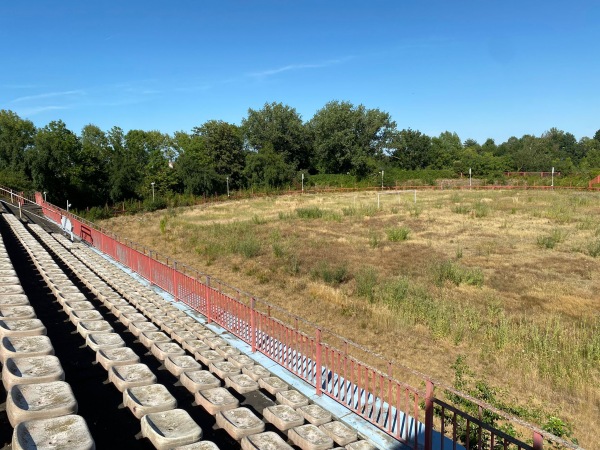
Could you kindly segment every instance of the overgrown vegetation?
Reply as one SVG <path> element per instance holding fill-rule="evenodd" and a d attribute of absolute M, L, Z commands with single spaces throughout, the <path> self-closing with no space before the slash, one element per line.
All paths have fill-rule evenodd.
<path fill-rule="evenodd" d="M 167 213 L 113 219 L 108 227 L 124 223 L 140 231 L 132 239 L 143 242 L 154 225 L 157 234 L 169 237 L 146 243 L 167 254 L 176 250 L 180 259 L 185 249 L 196 248 L 197 256 L 190 264 L 207 267 L 249 292 L 260 290 L 259 295 L 351 338 L 418 369 L 442 378 L 458 355 L 464 355 L 470 374 L 466 391 L 559 434 L 578 437 L 585 447 L 595 433 L 582 427 L 593 412 L 584 405 L 594 405 L 600 396 L 595 383 L 600 382 L 600 320 L 592 301 L 597 283 L 594 261 L 589 257 L 598 257 L 600 230 L 595 220 L 597 197 L 590 193 L 511 191 L 483 192 L 449 191 L 432 193 L 418 192 L 419 216 L 411 215 L 412 197 L 381 196 L 380 210 L 374 193 L 356 193 L 315 196 L 269 197 L 210 205 L 194 210 L 186 208 Z M 388 238 L 388 230 L 406 228 L 408 239 L 400 243 Z M 456 205 L 469 205 L 468 216 L 451 212 Z M 549 237 L 557 251 L 549 252 L 544 239 Z M 404 342 L 402 346 L 382 344 L 382 334 L 390 342 Z M 474 212 L 478 203 L 484 212 L 480 221 Z M 576 403 L 556 401 L 564 398 L 576 399 Z M 423 349 L 428 352 L 427 364 L 423 364 Z"/>

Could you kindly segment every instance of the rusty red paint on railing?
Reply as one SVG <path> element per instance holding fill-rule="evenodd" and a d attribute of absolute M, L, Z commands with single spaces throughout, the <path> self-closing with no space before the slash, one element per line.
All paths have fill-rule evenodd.
<path fill-rule="evenodd" d="M 433 416 L 434 404 L 441 410 L 441 422 L 437 431 L 441 433 L 440 448 L 444 448 L 444 436 L 449 435 L 451 445 L 455 449 L 459 439 L 457 418 L 465 420 L 468 428 L 475 424 L 478 428 L 478 445 L 487 432 L 492 442 L 510 443 L 524 449 L 541 450 L 544 439 L 549 439 L 571 449 L 576 447 L 526 424 L 526 428 L 532 431 L 533 447 L 511 437 L 435 397 L 433 382 L 425 377 L 426 393 L 422 392 L 392 377 L 392 364 L 388 363 L 388 374 L 383 373 L 363 362 L 349 353 L 346 339 L 342 351 L 323 341 L 321 328 L 314 327 L 312 336 L 298 329 L 298 316 L 293 327 L 272 316 L 271 305 L 266 305 L 266 312 L 257 310 L 257 300 L 249 295 L 247 303 L 242 301 L 240 291 L 233 288 L 238 298 L 228 295 L 211 285 L 211 277 L 205 276 L 206 282 L 199 281 L 200 274 L 183 265 L 180 272 L 176 263 L 172 266 L 157 260 L 158 255 L 145 248 L 135 249 L 132 242 L 120 241 L 112 234 L 96 227 L 92 224 L 43 201 L 37 194 L 36 199 L 45 216 L 59 223 L 64 215 L 70 219 L 74 234 L 87 236 L 87 242 L 169 293 L 182 302 L 206 316 L 208 321 L 214 321 L 250 345 L 253 351 L 259 351 L 316 388 L 317 393 L 327 395 L 414 450 L 424 444 L 428 450 L 432 448 Z M 419 434 L 423 434 L 424 443 L 419 443 Z M 448 433 L 447 426 L 451 422 L 452 430 Z M 452 416 L 446 420 L 448 410 Z M 466 447 L 471 444 L 467 438 Z M 487 409 L 494 409 L 486 404 Z"/>

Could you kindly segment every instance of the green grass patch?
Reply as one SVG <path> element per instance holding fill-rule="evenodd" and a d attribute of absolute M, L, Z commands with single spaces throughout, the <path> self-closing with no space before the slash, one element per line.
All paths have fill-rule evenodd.
<path fill-rule="evenodd" d="M 566 234 L 562 230 L 558 229 L 554 229 L 549 235 L 537 236 L 537 245 L 541 248 L 552 249 L 559 243 L 564 241 Z"/>
<path fill-rule="evenodd" d="M 394 242 L 398 242 L 407 240 L 411 231 L 408 227 L 395 227 L 391 228 L 388 228 L 386 231 L 387 236 L 389 241 Z"/>
<path fill-rule="evenodd" d="M 439 287 L 443 286 L 446 282 L 450 282 L 455 285 L 465 284 L 480 287 L 484 284 L 484 276 L 483 271 L 479 268 L 469 268 L 461 265 L 449 260 L 447 260 L 433 265 L 432 272 L 434 283 Z"/>
<path fill-rule="evenodd" d="M 361 268 L 355 275 L 356 287 L 356 293 L 358 296 L 366 298 L 372 303 L 374 302 L 375 294 L 375 289 L 377 285 L 378 281 L 378 274 L 376 269 L 371 266 Z"/>
<path fill-rule="evenodd" d="M 319 207 L 313 206 L 311 207 L 297 208 L 296 211 L 297 216 L 302 219 L 318 219 L 323 217 L 324 213 Z"/>
<path fill-rule="evenodd" d="M 332 285 L 338 285 L 343 283 L 347 281 L 351 278 L 346 264 L 332 266 L 325 261 L 320 261 L 317 265 L 311 272 L 312 277 L 316 279 L 320 279 L 326 283 Z"/>

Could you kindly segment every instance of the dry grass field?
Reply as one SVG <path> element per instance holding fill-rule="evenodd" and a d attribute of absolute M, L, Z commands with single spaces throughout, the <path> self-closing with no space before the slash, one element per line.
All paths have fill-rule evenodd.
<path fill-rule="evenodd" d="M 452 384 L 458 357 L 472 384 L 481 379 L 495 389 L 493 396 L 531 421 L 544 425 L 553 415 L 570 424 L 581 446 L 595 448 L 600 438 L 600 201 L 598 193 L 554 191 L 439 191 L 417 193 L 417 203 L 410 192 L 381 196 L 379 209 L 375 192 L 320 195 L 284 196 L 235 201 L 115 218 L 102 223 L 116 233 L 143 244 L 330 329 L 410 367 Z"/>

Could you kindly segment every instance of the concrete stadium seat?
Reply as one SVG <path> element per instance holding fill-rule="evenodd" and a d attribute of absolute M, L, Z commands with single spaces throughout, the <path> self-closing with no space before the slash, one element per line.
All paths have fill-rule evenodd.
<path fill-rule="evenodd" d="M 177 401 L 169 392 L 163 384 L 151 384 L 149 385 L 139 386 L 127 388 L 123 393 L 123 403 L 125 407 L 129 408 L 136 418 L 140 419 L 146 414 L 171 410 L 177 408 Z"/>
<path fill-rule="evenodd" d="M 185 371 L 180 374 L 179 379 L 182 385 L 187 388 L 190 393 L 194 394 L 199 391 L 203 390 L 216 388 L 221 386 L 221 381 L 213 375 L 210 371 L 204 370 L 197 370 L 193 371 Z"/>
<path fill-rule="evenodd" d="M 162 331 L 149 331 L 145 332 L 141 332 L 138 337 L 139 341 L 143 345 L 147 348 L 150 349 L 154 343 L 159 342 L 172 342 L 171 338 Z"/>
<path fill-rule="evenodd" d="M 288 437 L 291 442 L 303 450 L 325 450 L 333 448 L 333 439 L 313 424 L 307 424 L 288 430 Z"/>
<path fill-rule="evenodd" d="M 0 294 L 0 306 L 24 306 L 30 304 L 27 296 L 23 293 L 18 293 L 16 294 Z"/>
<path fill-rule="evenodd" d="M 316 426 L 324 424 L 329 422 L 333 419 L 331 413 L 327 411 L 318 405 L 314 404 L 298 407 L 297 410 L 300 414 L 302 414 L 306 421 Z"/>
<path fill-rule="evenodd" d="M 233 355 L 227 358 L 228 361 L 240 369 L 243 369 L 244 367 L 249 368 L 253 366 L 254 366 L 255 362 L 251 358 L 244 354 L 239 354 L 237 355 Z"/>
<path fill-rule="evenodd" d="M 224 378 L 225 386 L 231 388 L 240 394 L 245 394 L 259 389 L 259 384 L 247 375 L 243 374 L 237 374 Z"/>
<path fill-rule="evenodd" d="M 185 351 L 177 343 L 171 342 L 156 342 L 151 346 L 150 351 L 159 361 L 164 362 L 168 356 L 176 356 L 185 355 Z"/>
<path fill-rule="evenodd" d="M 103 349 L 99 349 L 96 354 L 96 360 L 105 370 L 109 371 L 112 366 L 129 365 L 139 363 L 140 358 L 131 348 L 125 347 L 118 347 L 120 348 Z"/>
<path fill-rule="evenodd" d="M 148 414 L 142 417 L 141 422 L 142 435 L 151 441 L 157 450 L 166 450 L 174 447 L 198 442 L 202 436 L 202 430 L 193 420 L 186 411 L 179 409 L 173 409 L 173 410 Z"/>
<path fill-rule="evenodd" d="M 43 356 L 36 356 L 8 358 L 5 363 L 2 370 L 2 380 L 7 393 L 14 385 L 23 384 L 41 383 L 55 381 L 64 381 L 64 372 L 62 367 L 58 358 L 52 355 L 45 355 Z"/>
<path fill-rule="evenodd" d="M 95 450 L 95 445 L 86 423 L 82 416 L 72 415 L 52 418 L 27 421 L 19 423 L 13 432 L 12 447 L 13 450 L 26 450 L 43 449 L 66 450 Z"/>
<path fill-rule="evenodd" d="M 341 422 L 337 421 L 331 421 L 318 427 L 331 438 L 332 438 L 334 442 L 341 446 L 344 446 L 353 442 L 357 441 L 358 437 L 356 431 Z"/>
<path fill-rule="evenodd" d="M 303 416 L 288 405 L 277 405 L 264 408 L 263 413 L 265 420 L 273 424 L 278 429 L 282 431 L 286 431 L 290 429 L 304 424 L 304 420 Z"/>
<path fill-rule="evenodd" d="M 46 328 L 39 319 L 34 318 L 32 319 L 8 319 L 0 320 L 0 339 L 9 336 L 20 337 L 25 336 L 46 335 Z"/>
<path fill-rule="evenodd" d="M 80 335 L 85 339 L 89 334 L 94 333 L 108 333 L 114 331 L 110 323 L 104 320 L 81 320 L 77 325 L 77 330 Z"/>
<path fill-rule="evenodd" d="M 224 361 L 223 357 L 213 350 L 207 350 L 201 351 L 196 353 L 195 356 L 207 367 L 216 362 Z"/>
<path fill-rule="evenodd" d="M 299 392 L 295 390 L 288 390 L 286 391 L 281 391 L 276 393 L 276 398 L 277 402 L 283 405 L 287 405 L 295 409 L 304 406 L 308 405 L 309 401 L 308 398 L 303 395 Z"/>
<path fill-rule="evenodd" d="M 207 389 L 196 392 L 194 395 L 196 403 L 204 408 L 209 414 L 214 415 L 221 411 L 237 408 L 239 405 L 239 401 L 227 389 L 220 387 L 217 388 Z"/>
<path fill-rule="evenodd" d="M 260 387 L 268 392 L 273 395 L 276 395 L 277 392 L 285 391 L 288 390 L 288 384 L 283 381 L 279 377 L 271 376 L 272 377 L 262 378 L 258 380 Z"/>
<path fill-rule="evenodd" d="M 6 412 L 10 423 L 14 428 L 19 423 L 28 420 L 39 419 L 43 419 L 77 413 L 78 405 L 69 384 L 63 381 L 31 384 L 21 384 L 13 386 L 8 394 L 6 402 Z"/>
<path fill-rule="evenodd" d="M 254 365 L 249 367 L 247 366 L 242 367 L 242 373 L 246 374 L 256 381 L 264 378 L 268 378 L 272 376 L 271 372 L 259 365 Z"/>
<path fill-rule="evenodd" d="M 125 347 L 125 342 L 119 334 L 115 333 L 90 333 L 86 338 L 86 345 L 96 352 L 102 349 L 111 349 Z"/>
<path fill-rule="evenodd" d="M 0 320 L 7 319 L 27 319 L 36 318 L 35 312 L 31 306 L 27 305 L 10 306 L 6 305 L 0 305 Z"/>
<path fill-rule="evenodd" d="M 147 385 L 156 383 L 156 377 L 148 367 L 147 365 L 139 363 L 134 364 L 124 365 L 113 365 L 109 371 L 109 379 L 117 388 L 120 392 L 124 392 L 124 390 L 131 387 Z"/>
<path fill-rule="evenodd" d="M 209 370 L 223 380 L 228 377 L 235 375 L 240 374 L 241 370 L 231 363 L 227 361 L 217 361 L 219 362 L 214 362 L 209 365 Z"/>
<path fill-rule="evenodd" d="M 165 358 L 164 363 L 166 369 L 172 374 L 178 378 L 184 372 L 201 370 L 202 366 L 193 357 L 186 355 L 170 355 Z"/>
<path fill-rule="evenodd" d="M 216 422 L 218 426 L 222 428 L 231 436 L 236 440 L 240 440 L 247 436 L 263 432 L 265 428 L 265 423 L 253 414 L 252 411 L 244 407 L 243 407 L 222 411 L 216 414 Z"/>
<path fill-rule="evenodd" d="M 293 448 L 288 444 L 277 434 L 271 431 L 265 432 L 247 436 L 241 440 L 241 446 L 242 450 L 293 450 Z"/>
<path fill-rule="evenodd" d="M 2 338 L 0 348 L 0 360 L 3 365 L 8 358 L 35 356 L 54 355 L 54 349 L 50 340 L 47 336 L 43 335 L 33 336 L 16 337 L 12 336 Z"/>

